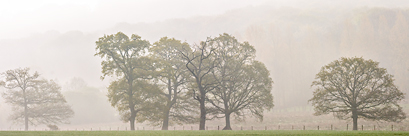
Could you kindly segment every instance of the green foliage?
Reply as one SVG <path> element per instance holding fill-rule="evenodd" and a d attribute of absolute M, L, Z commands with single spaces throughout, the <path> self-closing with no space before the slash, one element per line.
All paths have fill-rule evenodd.
<path fill-rule="evenodd" d="M 137 68 L 143 68 L 144 60 L 147 60 L 142 56 L 146 56 L 146 52 L 150 45 L 149 41 L 142 40 L 140 36 L 133 34 L 130 40 L 128 36 L 119 31 L 116 35 L 106 35 L 100 38 L 96 43 L 97 47 L 96 48 L 97 52 L 94 56 L 100 56 L 103 60 L 101 63 L 103 76 L 100 78 L 104 78 L 106 76 L 120 76 L 124 75 L 127 79 L 132 77 Z"/>
<path fill-rule="evenodd" d="M 386 69 L 378 67 L 379 63 L 372 60 L 365 60 L 362 58 L 353 57 L 355 58 L 342 58 L 322 67 L 321 71 L 316 76 L 316 80 L 311 85 L 317 88 L 314 92 L 314 97 L 309 100 L 315 108 L 315 115 L 319 115 L 333 113 L 338 119 L 347 119 L 355 116 L 371 120 L 381 120 L 386 121 L 399 122 L 406 118 L 405 114 L 402 110 L 398 103 L 404 98 L 404 94 L 395 86 L 393 76 L 387 73 Z"/>
<path fill-rule="evenodd" d="M 122 79 L 122 80 L 113 81 L 108 88 L 108 94 L 107 96 L 112 107 L 116 107 L 119 112 L 121 116 L 121 120 L 125 122 L 129 121 L 131 114 L 129 107 L 129 103 L 135 103 L 134 108 L 136 113 L 140 112 L 144 112 L 148 113 L 153 114 L 150 110 L 152 110 L 159 106 L 159 103 L 161 100 L 159 93 L 160 93 L 160 89 L 155 85 L 148 82 L 144 80 L 134 80 L 133 91 L 132 95 L 128 95 L 128 89 L 126 80 Z M 137 119 L 139 122 L 143 122 L 145 118 L 139 118 Z M 144 113 L 139 113 L 142 114 Z"/>

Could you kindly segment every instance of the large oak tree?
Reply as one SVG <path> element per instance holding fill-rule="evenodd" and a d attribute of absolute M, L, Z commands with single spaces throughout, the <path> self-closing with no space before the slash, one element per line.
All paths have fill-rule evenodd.
<path fill-rule="evenodd" d="M 158 68 L 159 70 L 154 79 L 162 89 L 160 94 L 164 97 L 161 101 L 163 102 L 162 106 L 158 108 L 159 115 L 156 117 L 149 117 L 149 120 L 155 122 L 162 122 L 162 130 L 168 130 L 169 124 L 174 122 L 179 123 L 185 122 L 186 123 L 193 123 L 196 119 L 192 116 L 193 110 L 192 105 L 191 98 L 186 96 L 187 89 L 186 88 L 187 83 L 190 77 L 187 69 L 185 65 L 187 61 L 183 59 L 181 54 L 178 52 L 183 50 L 187 52 L 187 53 L 191 52 L 189 45 L 185 42 L 182 42 L 173 38 L 163 37 L 158 41 L 154 43 L 150 50 L 152 54 L 152 58 L 158 62 L 159 64 Z"/>
<path fill-rule="evenodd" d="M 212 39 L 213 43 L 217 45 L 215 52 L 219 61 L 212 72 L 213 77 L 217 82 L 217 87 L 212 91 L 210 93 L 208 101 L 215 107 L 216 118 L 220 114 L 224 115 L 226 125 L 222 130 L 231 130 L 230 121 L 231 115 L 235 115 L 236 118 L 240 118 L 244 116 L 244 113 L 250 113 L 262 121 L 263 117 L 263 113 L 264 109 L 270 110 L 273 106 L 273 98 L 271 93 L 272 85 L 272 80 L 269 76 L 269 72 L 263 63 L 254 60 L 255 56 L 255 49 L 247 42 L 242 43 L 238 42 L 236 38 L 225 33 Z"/>
<path fill-rule="evenodd" d="M 94 56 L 99 56 L 103 59 L 101 63 L 102 67 L 103 78 L 106 76 L 115 76 L 120 77 L 117 82 L 126 82 L 126 91 L 120 94 L 124 98 L 126 98 L 127 103 L 123 102 L 125 103 L 129 109 L 129 118 L 126 119 L 129 120 L 131 130 L 135 130 L 135 119 L 137 115 L 136 106 L 137 105 L 133 99 L 135 94 L 134 86 L 135 80 L 143 78 L 148 75 L 142 75 L 150 70 L 147 66 L 151 66 L 149 60 L 146 56 L 146 52 L 151 44 L 146 40 L 142 40 L 140 36 L 134 35 L 130 38 L 122 32 L 118 32 L 117 34 L 113 35 L 106 35 L 100 38 L 96 43 L 97 47 L 96 48 L 97 52 Z M 116 108 L 122 110 L 123 106 Z M 114 106 L 115 104 L 111 104 Z"/>
<path fill-rule="evenodd" d="M 188 70 L 193 81 L 191 87 L 191 91 L 194 99 L 199 102 L 200 114 L 199 130 L 205 130 L 205 126 L 207 110 L 206 105 L 207 93 L 213 90 L 217 83 L 213 78 L 211 73 L 218 63 L 218 59 L 214 57 L 215 49 L 216 48 L 210 37 L 206 41 L 202 41 L 199 46 L 194 46 L 192 52 L 187 52 L 183 50 L 178 52 L 182 55 L 182 57 L 186 62 L 185 66 Z"/>
<path fill-rule="evenodd" d="M 357 130 L 357 124 L 358 118 L 362 118 L 370 120 L 378 120 L 395 122 L 399 122 L 406 118 L 405 114 L 402 110 L 398 103 L 404 98 L 404 94 L 395 86 L 393 76 L 387 73 L 387 69 L 379 67 L 379 63 L 372 60 L 365 60 L 362 58 L 352 57 L 354 58 L 341 58 L 340 60 L 336 60 L 327 65 L 322 67 L 320 71 L 316 76 L 316 81 L 312 82 L 312 86 L 316 87 L 313 98 L 309 100 L 315 108 L 315 115 L 319 115 L 333 113 L 336 118 L 343 119 L 353 118 L 353 130 Z"/>

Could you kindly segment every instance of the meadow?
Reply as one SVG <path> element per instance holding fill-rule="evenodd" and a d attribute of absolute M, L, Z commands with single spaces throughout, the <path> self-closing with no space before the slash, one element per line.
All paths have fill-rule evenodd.
<path fill-rule="evenodd" d="M 222 131 L 212 130 L 200 131 L 196 130 L 190 131 L 161 131 L 156 131 L 0 131 L 0 136 L 199 136 L 204 135 L 219 136 L 223 136 L 227 135 L 232 136 L 282 136 L 280 135 L 291 136 L 311 135 L 318 136 L 322 135 L 349 136 L 373 136 L 380 135 L 384 136 L 393 135 L 409 135 L 409 132 L 405 131 L 333 131 L 303 130 L 269 130 L 265 131 L 261 130 L 246 130 L 242 131 L 238 130 L 234 131 Z"/>

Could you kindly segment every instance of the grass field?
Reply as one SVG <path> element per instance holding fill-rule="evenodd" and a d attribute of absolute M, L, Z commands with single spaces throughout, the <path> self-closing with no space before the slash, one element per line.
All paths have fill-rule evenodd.
<path fill-rule="evenodd" d="M 199 131 L 194 131 L 0 131 L 0 136 L 187 136 L 191 135 L 196 136 L 202 135 L 221 136 L 226 136 L 224 135 L 233 136 L 237 135 L 240 136 L 265 136 L 269 135 L 276 136 L 282 135 L 289 136 L 307 135 L 316 136 L 324 135 L 353 136 L 371 136 L 380 135 L 384 136 L 395 135 L 401 135 L 405 136 L 409 135 L 409 132 L 401 131 L 325 131 L 309 130 L 305 131 L 301 130 L 272 130 L 264 131 L 260 130 L 248 131 Z"/>

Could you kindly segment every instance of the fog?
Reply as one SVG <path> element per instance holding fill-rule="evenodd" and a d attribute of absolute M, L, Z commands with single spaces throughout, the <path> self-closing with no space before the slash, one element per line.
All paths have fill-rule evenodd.
<path fill-rule="evenodd" d="M 254 1 L 248 0 L 213 0 L 199 1 L 183 0 L 167 1 L 163 0 L 143 1 L 80 0 L 62 1 L 44 0 L 40 1 L 19 1 L 1 2 L 0 7 L 0 72 L 21 67 L 29 67 L 33 71 L 38 71 L 43 78 L 56 80 L 62 87 L 63 93 L 75 112 L 75 116 L 71 120 L 71 124 L 60 126 L 64 128 L 117 127 L 124 127 L 129 125 L 120 121 L 118 113 L 110 105 L 106 96 L 107 88 L 111 78 L 101 79 L 101 59 L 95 56 L 95 42 L 101 36 L 123 32 L 128 35 L 137 34 L 153 43 L 163 36 L 171 37 L 194 44 L 226 32 L 238 38 L 240 42 L 247 41 L 257 49 L 257 59 L 266 65 L 274 82 L 272 93 L 274 97 L 274 106 L 273 111 L 265 113 L 265 119 L 267 123 L 289 123 L 279 119 L 288 117 L 280 113 L 289 109 L 301 109 L 309 114 L 304 116 L 309 119 L 312 115 L 310 104 L 306 101 L 312 97 L 313 90 L 310 86 L 321 67 L 341 57 L 362 57 L 380 62 L 380 66 L 386 68 L 390 74 L 395 75 L 395 83 L 403 93 L 409 94 L 409 20 L 409 2 L 402 0 L 352 0 L 348 1 L 330 0 L 279 0 L 275 1 L 263 0 Z M 11 112 L 11 107 L 0 98 L 0 128 L 18 128 L 22 126 L 6 119 Z M 224 125 L 216 120 L 211 123 Z M 298 123 L 290 119 L 293 123 Z"/>

